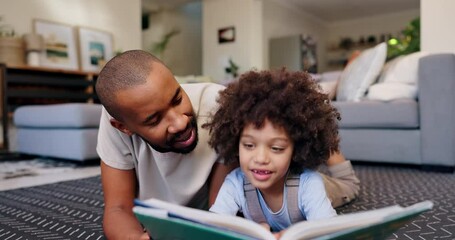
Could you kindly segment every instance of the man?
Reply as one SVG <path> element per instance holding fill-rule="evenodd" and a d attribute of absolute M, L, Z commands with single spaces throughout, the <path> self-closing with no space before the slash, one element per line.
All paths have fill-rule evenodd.
<path fill-rule="evenodd" d="M 195 84 L 180 86 L 168 68 L 155 57 L 143 51 L 133 50 L 124 53 L 109 61 L 100 74 L 95 88 L 104 107 L 100 123 L 97 151 L 102 160 L 101 165 L 102 181 L 105 201 L 104 228 L 106 236 L 110 239 L 137 239 L 141 236 L 147 240 L 147 235 L 143 233 L 143 229 L 132 212 L 133 198 L 147 199 L 153 197 L 184 205 L 200 208 L 207 208 L 210 188 L 210 198 L 214 199 L 219 188 L 230 168 L 216 162 L 216 154 L 208 145 L 208 132 L 199 127 L 209 116 L 210 111 L 215 107 L 215 99 L 222 86 L 215 84 Z"/>
<path fill-rule="evenodd" d="M 96 86 L 97 95 L 104 106 L 100 122 L 97 151 L 101 159 L 101 173 L 105 204 L 103 225 L 106 236 L 110 239 L 149 239 L 132 212 L 134 198 L 144 199 L 155 198 L 196 208 L 205 209 L 213 202 L 225 177 L 235 166 L 226 166 L 217 160 L 217 154 L 208 146 L 209 132 L 201 127 L 208 119 L 216 107 L 216 97 L 223 86 L 211 83 L 179 85 L 170 71 L 161 61 L 149 53 L 139 50 L 132 50 L 123 53 L 109 61 L 100 73 Z M 350 199 L 356 196 L 358 189 L 356 183 L 349 180 L 340 184 L 349 190 Z M 349 163 L 339 154 L 329 160 L 328 165 L 339 163 Z M 342 189 L 336 178 L 330 186 Z M 346 164 L 337 164 L 337 167 Z"/>

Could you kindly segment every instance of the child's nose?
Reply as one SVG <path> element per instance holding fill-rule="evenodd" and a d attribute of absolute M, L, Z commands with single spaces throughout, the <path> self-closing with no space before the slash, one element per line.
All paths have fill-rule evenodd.
<path fill-rule="evenodd" d="M 262 147 L 258 147 L 257 149 L 256 147 L 255 162 L 257 163 L 262 164 L 266 164 L 270 161 L 269 160 L 266 148 Z"/>

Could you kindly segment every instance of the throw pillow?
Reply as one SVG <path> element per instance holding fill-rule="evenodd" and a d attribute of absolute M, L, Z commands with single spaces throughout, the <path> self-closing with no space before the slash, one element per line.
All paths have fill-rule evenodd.
<path fill-rule="evenodd" d="M 382 69 L 378 78 L 378 79 L 377 83 L 381 83 L 384 82 L 387 77 L 388 73 L 392 72 L 401 58 L 405 57 L 403 56 L 399 56 L 394 59 L 387 62 L 385 64 Z"/>
<path fill-rule="evenodd" d="M 397 82 L 409 84 L 417 84 L 418 76 L 418 69 L 419 59 L 424 56 L 429 54 L 425 52 L 416 52 L 414 53 L 399 57 L 391 61 L 391 66 L 386 70 L 382 74 L 380 78 L 379 82 Z"/>
<path fill-rule="evenodd" d="M 372 100 L 389 101 L 397 99 L 404 99 L 402 98 L 411 99 L 415 99 L 417 95 L 417 86 L 408 84 L 400 83 L 390 83 L 384 82 L 386 83 L 380 83 L 370 86 L 367 97 L 368 99 Z"/>
<path fill-rule="evenodd" d="M 417 52 L 407 55 L 398 57 L 385 65 L 377 84 L 370 86 L 367 97 L 369 99 L 389 101 L 395 99 L 408 98 L 415 99 L 417 98 L 418 80 L 418 69 L 419 59 L 429 54 L 425 52 Z M 386 92 L 386 90 L 394 92 Z M 383 83 L 388 85 L 383 86 Z M 379 85 L 381 86 L 374 86 Z"/>
<path fill-rule="evenodd" d="M 375 81 L 381 70 L 384 64 L 386 59 L 387 47 L 386 43 L 381 43 L 370 49 L 365 50 L 351 63 L 347 65 L 340 77 L 336 95 L 338 101 L 360 101 L 364 96 L 370 85 Z"/>

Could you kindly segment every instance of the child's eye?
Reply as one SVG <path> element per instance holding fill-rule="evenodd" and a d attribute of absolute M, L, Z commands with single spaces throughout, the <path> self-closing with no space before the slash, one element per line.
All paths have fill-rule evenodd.
<path fill-rule="evenodd" d="M 277 147 L 275 146 L 270 148 L 273 150 L 271 151 L 276 152 L 280 152 L 284 151 L 285 148 L 281 147 Z"/>
<path fill-rule="evenodd" d="M 254 147 L 254 145 L 249 143 L 245 143 L 243 144 L 244 148 L 249 149 L 253 149 Z"/>

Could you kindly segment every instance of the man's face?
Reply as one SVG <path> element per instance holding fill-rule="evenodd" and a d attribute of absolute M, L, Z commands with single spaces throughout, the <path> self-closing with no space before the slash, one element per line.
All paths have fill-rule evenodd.
<path fill-rule="evenodd" d="M 129 134 L 137 134 L 159 152 L 166 152 L 189 153 L 197 146 L 197 124 L 195 115 L 189 98 L 168 69 L 163 65 L 159 63 L 153 63 L 153 70 L 147 79 L 147 83 L 118 92 L 116 101 L 119 105 L 123 118 L 120 123 L 122 127 L 114 126 L 123 132 Z"/>

